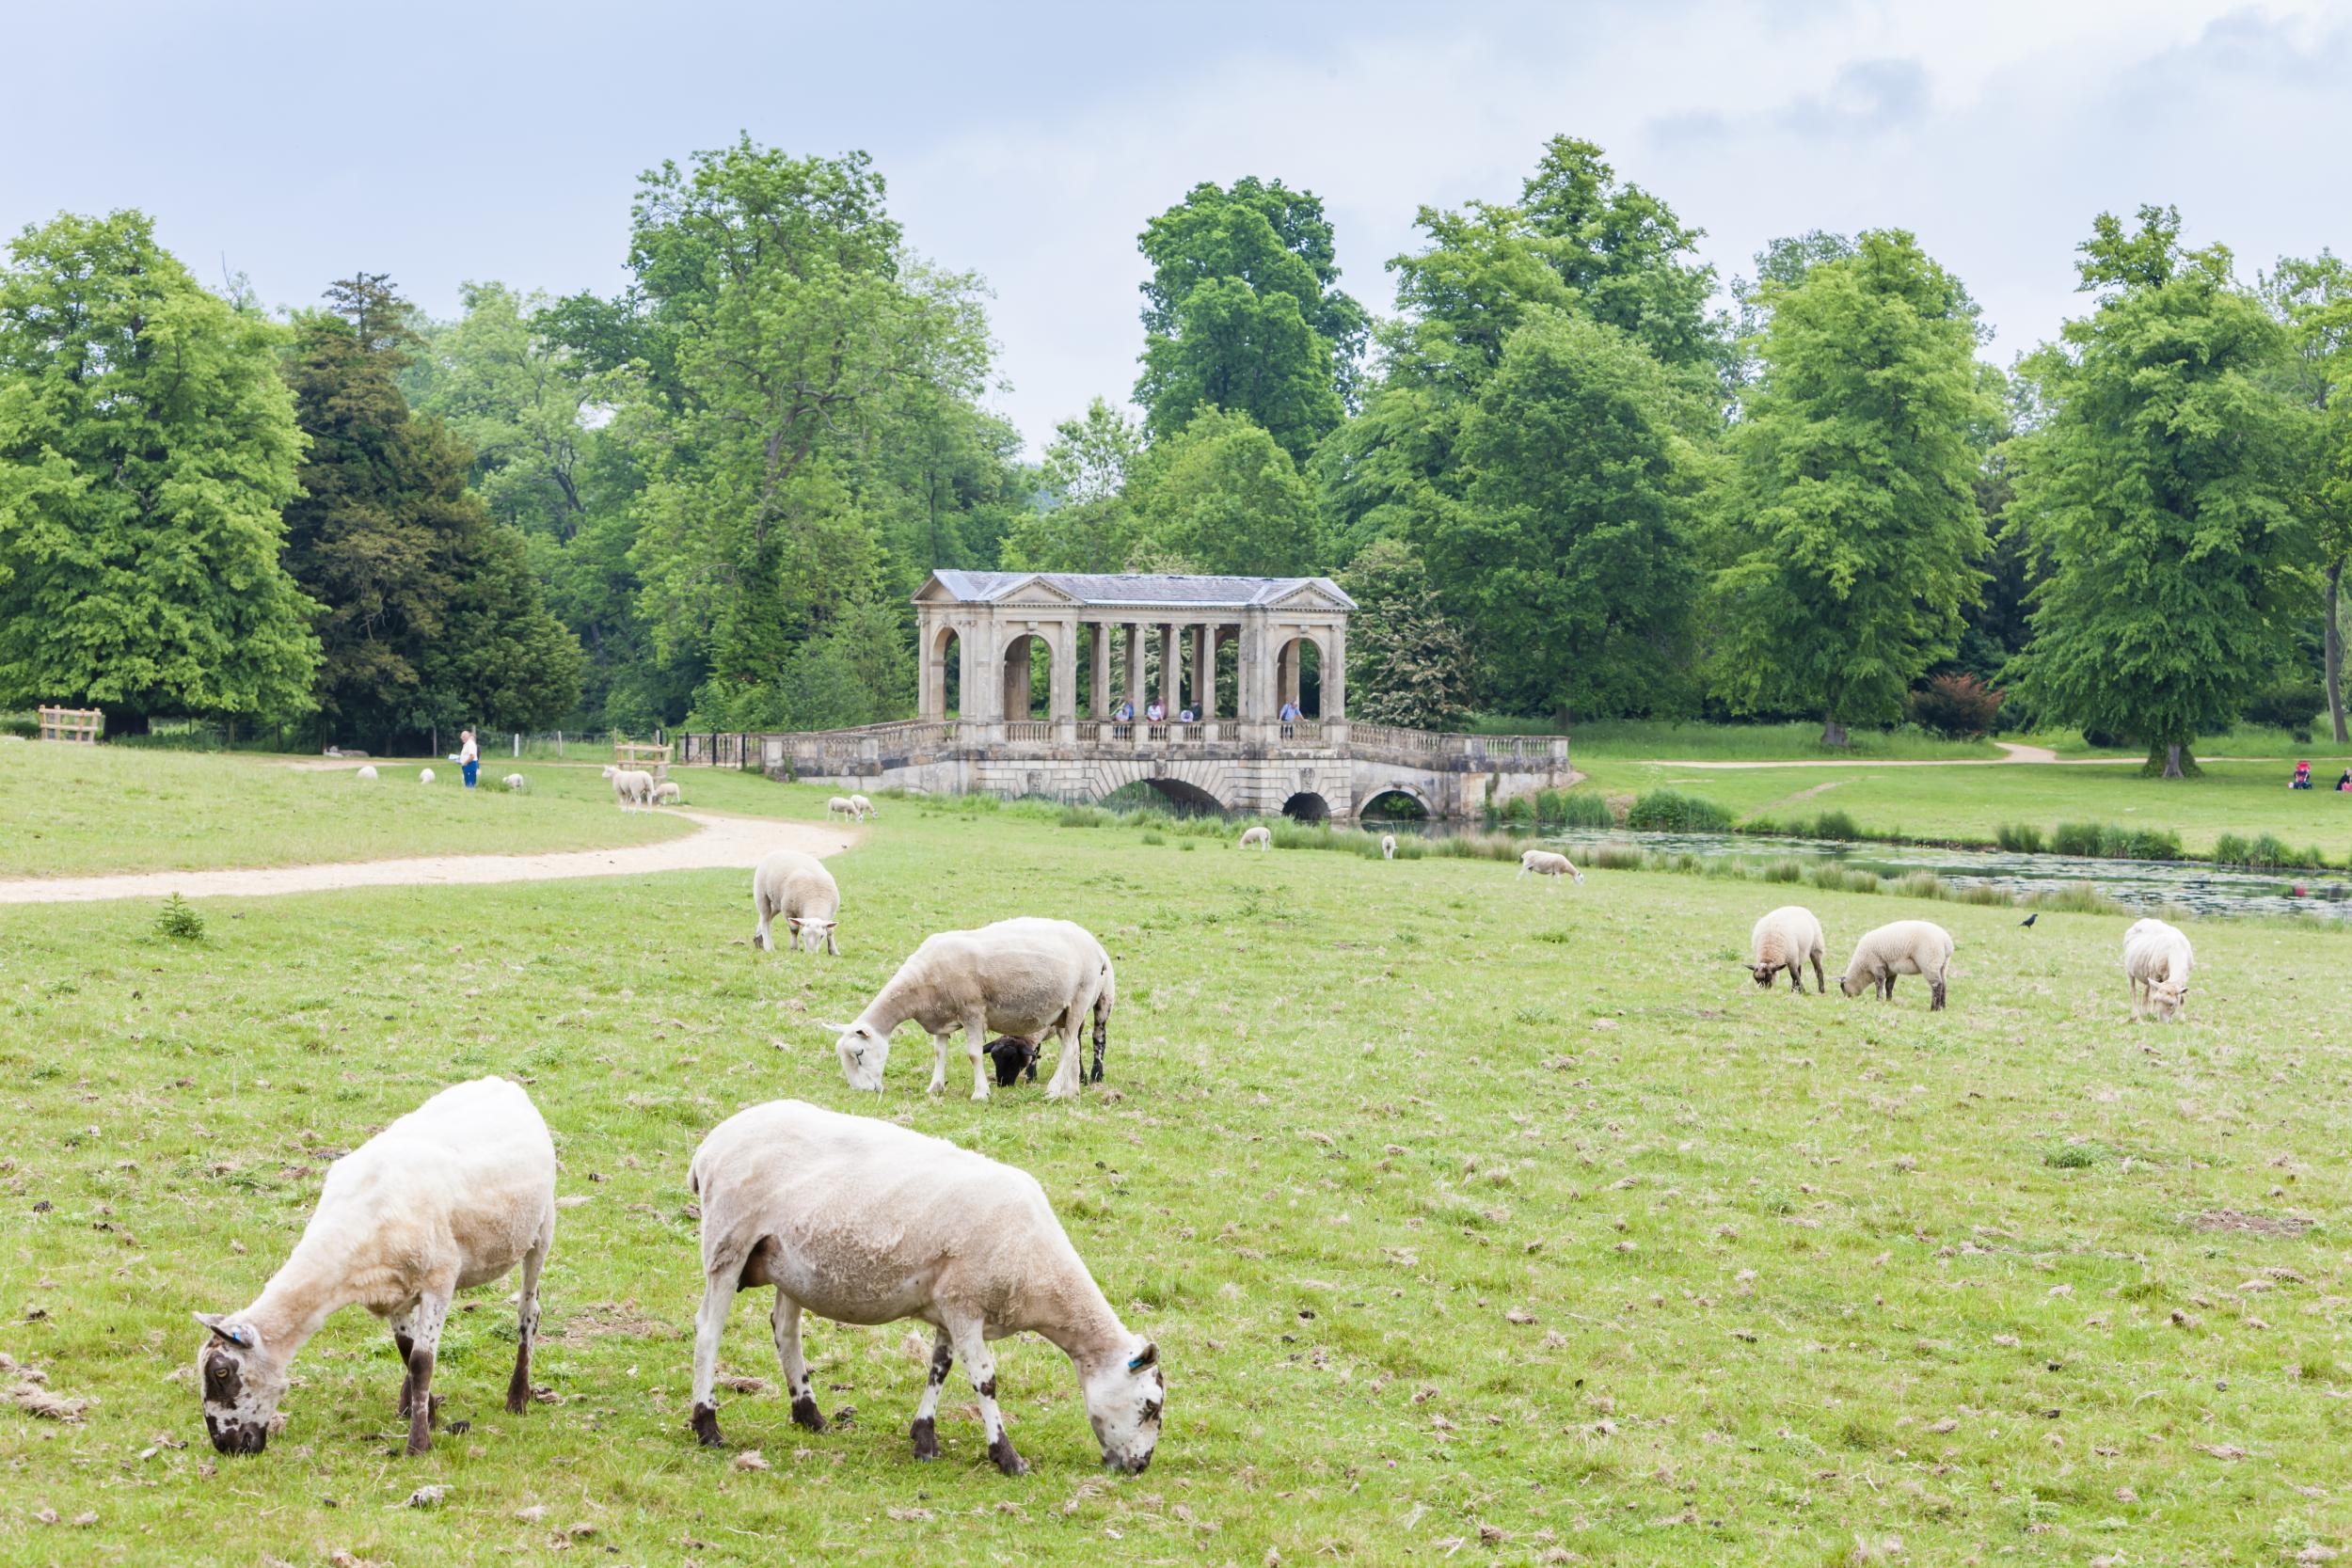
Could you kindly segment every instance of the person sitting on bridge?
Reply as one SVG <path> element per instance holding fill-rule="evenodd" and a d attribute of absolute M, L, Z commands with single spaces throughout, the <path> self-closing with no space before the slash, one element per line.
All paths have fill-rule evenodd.
<path fill-rule="evenodd" d="M 1195 711 L 1187 706 L 1181 710 L 1179 716 L 1179 721 L 1187 724 L 1197 722 Z"/>
<path fill-rule="evenodd" d="M 1122 700 L 1119 705 L 1114 716 L 1116 721 L 1121 722 L 1132 722 L 1135 716 L 1134 705 L 1131 700 Z"/>
<path fill-rule="evenodd" d="M 1165 705 L 1159 700 L 1154 700 L 1148 705 L 1146 711 L 1147 721 L 1154 723 L 1164 722 L 1166 716 Z"/>
<path fill-rule="evenodd" d="M 1289 722 L 1300 720 L 1303 716 L 1300 706 L 1295 701 L 1286 701 L 1281 706 L 1278 717 L 1280 721 Z"/>

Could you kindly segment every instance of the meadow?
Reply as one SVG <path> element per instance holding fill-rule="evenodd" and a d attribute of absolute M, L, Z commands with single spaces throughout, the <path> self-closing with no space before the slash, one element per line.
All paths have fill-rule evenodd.
<path fill-rule="evenodd" d="M 1232 851 L 1220 838 L 1078 827 L 979 803 L 888 801 L 866 841 L 830 863 L 845 892 L 841 959 L 754 953 L 743 873 L 200 901 L 201 939 L 160 936 L 150 903 L 0 910 L 4 1083 L 0 1349 L 87 1409 L 69 1422 L 0 1410 L 0 1564 L 564 1561 L 2279 1561 L 2352 1532 L 2352 1457 L 2342 1445 L 2347 1123 L 2342 933 L 2201 922 L 2191 1024 L 2133 1026 L 2118 967 L 2122 920 L 1803 891 L 1841 955 L 1866 927 L 1916 912 L 1959 938 L 1950 1009 L 1905 980 L 1894 1004 L 1756 990 L 1740 963 L 1754 916 L 1795 889 L 1597 869 L 1580 889 L 1518 881 L 1496 862 Z M 1160 1343 L 1170 1385 L 1166 1437 L 1146 1476 L 1104 1475 L 1066 1361 L 1034 1339 L 1000 1347 L 1002 1400 L 1033 1474 L 1009 1482 L 987 1465 L 967 1388 L 948 1383 L 938 1465 L 916 1465 L 904 1435 L 924 1374 L 903 1329 L 810 1328 L 819 1402 L 855 1416 L 823 1437 L 790 1425 L 759 1300 L 739 1306 L 723 1360 L 728 1453 L 698 1450 L 686 1428 L 696 1251 L 683 1173 L 701 1134 L 740 1105 L 784 1096 L 905 1121 L 1035 1172 L 1115 1307 Z M 340 1315 L 297 1360 L 287 1431 L 257 1460 L 214 1455 L 199 1422 L 190 1312 L 247 1302 L 298 1234 L 327 1162 L 447 1082 L 489 1071 L 525 1081 L 557 1133 L 564 1210 L 544 1289 L 543 1400 L 518 1419 L 499 1408 L 514 1333 L 504 1285 L 465 1297 L 445 1336 L 436 1387 L 471 1430 L 402 1460 L 389 1336 L 363 1312 Z M 1105 1085 L 1060 1107 L 1025 1085 L 981 1103 L 925 1095 L 929 1052 L 904 1031 L 879 1101 L 849 1092 L 817 1018 L 850 1016 L 924 933 L 1021 912 L 1068 915 L 1102 934 L 1120 966 Z M 822 792 L 693 774 L 741 808 L 817 820 Z"/>

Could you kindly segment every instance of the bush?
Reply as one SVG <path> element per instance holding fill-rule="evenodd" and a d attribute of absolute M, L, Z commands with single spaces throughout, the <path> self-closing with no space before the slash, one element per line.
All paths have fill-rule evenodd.
<path fill-rule="evenodd" d="M 2087 823 L 2061 823 L 2052 830 L 2049 844 L 2053 853 L 2088 858 L 2166 860 L 2178 860 L 2182 852 L 2178 833 L 2164 830 L 2122 827 L 2113 824 Z"/>
<path fill-rule="evenodd" d="M 1814 866 L 1809 879 L 1816 887 L 1828 891 L 1870 894 L 1880 894 L 1883 885 L 1880 878 L 1869 872 L 1831 863 Z"/>
<path fill-rule="evenodd" d="M 1975 675 L 1963 673 L 1937 676 L 1909 694 L 1907 705 L 1912 721 L 1926 729 L 1951 738 L 1979 737 L 1991 732 L 1996 725 L 2004 694 L 1987 686 Z"/>
<path fill-rule="evenodd" d="M 1605 799 L 1599 793 L 1571 790 L 1558 794 L 1556 814 L 1546 813 L 1547 821 L 1565 827 L 1605 830 L 1614 826 L 1614 820 Z"/>
<path fill-rule="evenodd" d="M 1804 879 L 1805 867 L 1803 863 L 1792 859 L 1784 859 L 1768 864 L 1762 869 L 1761 879 L 1769 883 L 1794 883 Z"/>
<path fill-rule="evenodd" d="M 1640 831 L 1685 832 L 1725 832 L 1731 830 L 1734 819 L 1731 813 L 1714 802 L 1661 787 L 1638 796 L 1627 816 L 1628 826 Z"/>
<path fill-rule="evenodd" d="M 2044 840 L 2042 831 L 2036 825 L 2003 823 L 1995 829 L 1995 841 L 2000 848 L 2016 852 L 2038 853 L 2042 850 Z"/>
<path fill-rule="evenodd" d="M 2296 852 L 2276 835 L 2265 832 L 2250 840 L 2233 833 L 2223 833 L 2217 837 L 2212 858 L 2218 863 L 2244 866 L 2254 869 L 2275 869 L 2324 863 L 2313 851 Z"/>
<path fill-rule="evenodd" d="M 200 914 L 176 892 L 164 904 L 154 923 L 157 933 L 167 939 L 185 941 L 201 941 L 205 933 L 205 926 Z"/>
<path fill-rule="evenodd" d="M 1648 857 L 1645 851 L 1635 847 L 1619 844 L 1604 843 L 1593 847 L 1586 863 L 1596 868 L 1614 870 L 1638 870 L 1646 867 Z"/>
<path fill-rule="evenodd" d="M 37 739 L 39 736 L 39 721 L 35 718 L 9 716 L 0 718 L 0 735 L 13 736 L 26 739 Z"/>
<path fill-rule="evenodd" d="M 1861 839 L 1866 835 L 1851 816 L 1840 809 L 1822 812 L 1814 819 L 1810 835 L 1820 839 L 1850 842 Z"/>
<path fill-rule="evenodd" d="M 1534 822 L 1536 815 L 1534 801 L 1524 796 L 1518 796 L 1506 802 L 1501 814 L 1502 819 L 1506 822 L 1520 825 L 1530 825 Z"/>
<path fill-rule="evenodd" d="M 2326 705 L 2325 689 L 2317 683 L 2288 682 L 2265 690 L 2244 705 L 2241 715 L 2246 721 L 2275 727 L 2289 732 L 2296 742 L 2310 742 L 2316 720 Z"/>
<path fill-rule="evenodd" d="M 1901 896 L 1931 899 L 1942 898 L 1945 895 L 1943 882 L 1935 872 L 1921 870 L 1906 874 L 1893 884 L 1891 891 Z"/>

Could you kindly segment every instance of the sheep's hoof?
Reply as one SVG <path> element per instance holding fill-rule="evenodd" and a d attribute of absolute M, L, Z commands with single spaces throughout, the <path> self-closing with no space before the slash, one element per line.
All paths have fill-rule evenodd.
<path fill-rule="evenodd" d="M 1027 1473 L 1028 1465 L 1014 1449 L 1008 1433 L 1000 1433 L 990 1448 L 990 1456 L 1004 1476 L 1015 1477 Z"/>
<path fill-rule="evenodd" d="M 795 1398 L 790 1412 L 793 1421 L 814 1433 L 822 1433 L 828 1429 L 825 1418 L 812 1397 L 804 1394 Z"/>
<path fill-rule="evenodd" d="M 936 1435 L 934 1419 L 921 1417 L 914 1421 L 910 1430 L 914 1459 L 918 1461 L 932 1461 L 939 1457 L 940 1448 Z"/>
<path fill-rule="evenodd" d="M 692 1428 L 700 1446 L 712 1448 L 724 1447 L 713 1405 L 698 1404 L 693 1407 Z"/>

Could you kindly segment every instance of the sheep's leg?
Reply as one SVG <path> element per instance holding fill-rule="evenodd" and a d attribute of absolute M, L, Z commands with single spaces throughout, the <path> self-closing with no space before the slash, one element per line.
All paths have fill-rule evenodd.
<path fill-rule="evenodd" d="M 977 1318 L 948 1328 L 956 1352 L 962 1361 L 978 1401 L 991 1458 L 1005 1476 L 1024 1474 L 1028 1467 L 1015 1450 L 996 1402 L 997 1387 L 993 1355 L 987 1344 L 982 1323 Z"/>
<path fill-rule="evenodd" d="M 1104 1057 L 1107 1037 L 1107 1017 L 1098 999 L 1093 1014 L 1091 1083 L 1101 1084 L 1104 1076 Z"/>
<path fill-rule="evenodd" d="M 717 1355 L 730 1309 L 739 1288 L 741 1266 L 739 1259 L 728 1259 L 706 1272 L 706 1291 L 696 1315 L 692 1383 L 692 1428 L 701 1446 L 721 1447 L 723 1442 L 716 1416 L 714 1394 Z"/>
<path fill-rule="evenodd" d="M 2127 992 L 2130 999 L 2135 1022 L 2144 1022 L 2142 982 L 2137 978 L 2127 977 Z"/>
<path fill-rule="evenodd" d="M 533 1346 L 541 1314 L 537 1286 L 552 1239 L 551 1218 L 530 1252 L 522 1259 L 518 1307 L 517 1349 L 504 1406 L 511 1416 L 524 1413 L 531 1398 L 531 1366 Z"/>
<path fill-rule="evenodd" d="M 1802 982 L 1802 964 L 1796 961 L 1789 961 L 1787 966 L 1792 991 L 1802 994 L 1804 988 Z"/>
<path fill-rule="evenodd" d="M 402 1369 L 402 1381 L 397 1408 L 397 1415 L 405 1420 L 410 1416 L 413 1387 L 409 1365 L 414 1347 L 411 1326 L 411 1312 L 404 1311 L 390 1320 L 389 1326 Z"/>
<path fill-rule="evenodd" d="M 974 1087 L 971 1099 L 984 1102 L 990 1096 L 984 1064 L 986 1060 L 984 1021 L 976 1018 L 967 1020 L 965 1026 L 967 1053 L 972 1069 Z M 944 1074 L 944 1057 L 941 1070 Z"/>
<path fill-rule="evenodd" d="M 933 1075 L 928 1092 L 936 1095 L 944 1092 L 946 1082 L 946 1064 L 949 1042 L 952 1037 L 952 1032 L 933 1035 L 935 1055 Z"/>
<path fill-rule="evenodd" d="M 1820 994 L 1826 995 L 1826 983 L 1820 953 L 1818 950 L 1811 955 L 1811 963 L 1817 983 L 1817 990 Z M 1802 990 L 1802 977 L 1800 974 L 1798 989 Z"/>
<path fill-rule="evenodd" d="M 1947 993 L 1946 977 L 1941 973 L 1931 979 L 1931 1011 L 1942 1010 L 1946 1007 Z"/>
<path fill-rule="evenodd" d="M 935 1431 L 935 1414 L 943 1385 L 953 1364 L 954 1354 L 950 1337 L 944 1327 L 937 1331 L 929 1368 L 926 1388 L 910 1430 L 914 1458 L 920 1461 L 936 1459 L 940 1451 Z"/>
<path fill-rule="evenodd" d="M 828 1423 L 813 1398 L 813 1387 L 804 1358 L 800 1332 L 802 1306 L 779 1286 L 771 1316 L 771 1329 L 785 1383 L 792 1397 L 791 1415 L 796 1423 L 821 1434 Z"/>
<path fill-rule="evenodd" d="M 837 957 L 842 956 L 835 941 L 835 933 L 834 928 L 828 927 L 825 938 L 825 949 L 830 955 Z"/>
<path fill-rule="evenodd" d="M 1061 1048 L 1055 1073 L 1047 1084 L 1046 1098 L 1057 1101 L 1077 1097 L 1087 1077 L 1079 1044 L 1079 1028 L 1073 1024 L 1073 1020 L 1083 1017 L 1073 1007 L 1054 1028 L 1060 1037 Z M 1044 1037 L 1041 1035 L 1040 1047 L 1041 1052 Z"/>
<path fill-rule="evenodd" d="M 423 1291 L 412 1317 L 414 1338 L 409 1358 L 410 1385 L 409 1430 L 405 1451 L 412 1457 L 429 1452 L 437 1402 L 430 1390 L 439 1337 L 450 1303 L 450 1291 Z"/>
<path fill-rule="evenodd" d="M 773 946 L 771 927 L 773 912 L 763 899 L 755 903 L 758 914 L 754 942 L 755 950 L 773 951 Z"/>

